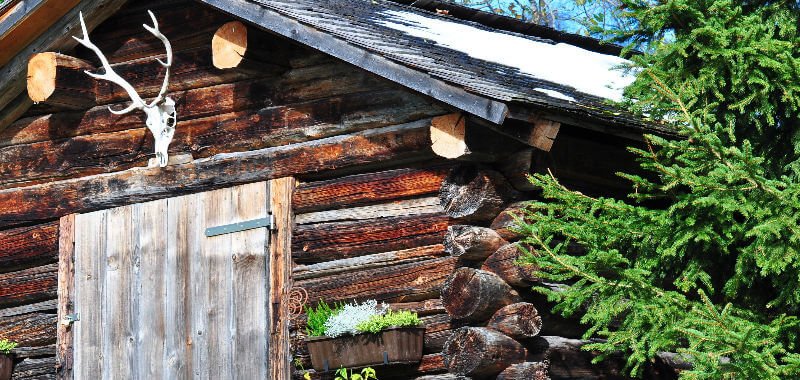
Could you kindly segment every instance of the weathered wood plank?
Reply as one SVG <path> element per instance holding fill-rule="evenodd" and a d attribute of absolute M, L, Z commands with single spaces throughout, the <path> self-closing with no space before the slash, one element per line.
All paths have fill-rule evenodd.
<path fill-rule="evenodd" d="M 75 379 L 103 377 L 102 341 L 105 330 L 105 324 L 99 311 L 102 310 L 102 298 L 105 274 L 104 255 L 107 239 L 107 210 L 75 216 L 75 255 L 74 259 L 75 275 L 74 290 L 75 310 L 81 313 L 81 321 L 72 325 L 74 354 L 73 373 Z"/>
<path fill-rule="evenodd" d="M 0 308 L 19 306 L 19 305 L 53 299 L 57 298 L 57 278 L 58 264 L 48 264 L 42 266 L 11 272 L 0 274 Z"/>
<path fill-rule="evenodd" d="M 58 258 L 57 240 L 58 232 L 58 222 L 51 222 L 45 224 L 0 231 L 0 273 L 8 272 L 57 262 Z"/>
<path fill-rule="evenodd" d="M 415 169 L 404 168 L 373 173 L 352 175 L 329 180 L 304 183 L 299 186 L 293 199 L 293 205 L 296 213 L 305 213 L 322 210 L 355 206 L 402 198 L 406 198 L 434 193 L 438 191 L 447 173 L 447 168 Z"/>
<path fill-rule="evenodd" d="M 309 225 L 299 225 L 294 232 L 292 253 L 295 260 L 300 263 L 313 262 L 320 262 L 400 249 L 410 247 L 437 244 L 442 242 L 448 225 L 448 218 L 440 213 L 411 216 L 368 219 L 355 221 L 324 223 Z"/>
<path fill-rule="evenodd" d="M 0 190 L 0 227 L 27 222 L 50 219 L 74 212 L 83 212 L 161 198 L 170 195 L 209 189 L 303 173 L 310 173 L 380 162 L 426 159 L 430 157 L 426 120 L 371 130 L 348 135 L 332 137 L 308 142 L 233 154 L 221 154 L 205 159 L 196 160 L 191 163 L 160 168 L 136 168 L 121 172 L 13 189 Z"/>
<path fill-rule="evenodd" d="M 340 209 L 314 212 L 296 215 L 295 224 L 307 224 L 329 222 L 355 221 L 359 220 L 379 218 L 432 214 L 437 213 L 442 214 L 443 210 L 437 197 L 427 197 L 421 198 L 402 200 L 368 206 L 355 207 L 347 209 Z"/>
<path fill-rule="evenodd" d="M 296 285 L 305 288 L 309 295 L 309 302 L 313 303 L 323 299 L 327 302 L 373 299 L 388 302 L 409 302 L 422 299 L 428 299 L 437 296 L 445 279 L 455 270 L 458 261 L 453 258 L 441 258 L 411 263 L 335 275 L 316 279 L 297 281 Z"/>
<path fill-rule="evenodd" d="M 293 217 L 292 202 L 293 195 L 296 185 L 296 181 L 292 176 L 269 181 L 269 194 L 270 210 L 274 215 L 278 230 L 270 236 L 269 247 L 270 258 L 269 273 L 269 316 L 270 320 L 269 351 L 269 370 L 270 378 L 280 380 L 289 380 L 291 373 L 291 356 L 289 334 L 289 316 L 287 298 L 293 283 L 291 276 L 292 266 L 291 243 L 293 238 L 291 229 Z"/>
<path fill-rule="evenodd" d="M 443 245 L 429 245 L 401 250 L 330 261 L 307 265 L 297 265 L 293 268 L 292 277 L 295 280 L 302 280 L 311 279 L 345 273 L 349 273 L 387 266 L 415 262 L 435 258 L 446 257 Z"/>
<path fill-rule="evenodd" d="M 190 268 L 193 262 L 198 261 L 195 255 L 197 251 L 197 245 L 202 235 L 202 227 L 198 225 L 204 220 L 202 205 L 197 204 L 197 195 L 192 195 L 167 199 L 167 223 L 169 242 L 164 260 L 165 291 L 164 296 L 164 314 L 170 318 L 171 324 L 170 328 L 165 329 L 164 340 L 164 378 L 171 378 L 191 377 L 191 361 L 192 345 L 187 343 L 195 338 L 196 333 L 192 328 L 192 305 L 185 300 L 192 299 L 192 290 L 195 283 L 187 284 L 186 279 L 191 277 Z"/>
<path fill-rule="evenodd" d="M 267 337 L 269 333 L 268 324 L 268 293 L 270 272 L 267 267 L 266 237 L 268 233 L 265 227 L 231 234 L 232 240 L 230 255 L 232 263 L 230 278 L 232 291 L 231 308 L 233 315 L 233 323 L 236 327 L 231 336 L 232 352 L 232 379 L 268 379 L 268 358 L 269 350 Z M 266 217 L 269 210 L 268 184 L 262 182 L 237 187 L 232 190 L 231 211 L 234 215 L 233 220 L 242 221 Z M 273 342 L 273 348 L 282 344 L 286 340 Z"/>
<path fill-rule="evenodd" d="M 249 110 L 184 121 L 179 120 L 169 152 L 190 152 L 195 158 L 206 157 L 220 153 L 257 149 L 300 142 L 404 122 L 426 116 L 432 109 L 423 107 L 419 98 L 400 91 L 382 91 L 371 93 L 360 93 L 291 105 Z M 0 186 L 22 186 L 41 182 L 115 171 L 146 163 L 153 154 L 153 138 L 142 123 L 137 128 L 114 132 L 85 135 L 59 140 L 17 145 L 0 148 Z"/>
<path fill-rule="evenodd" d="M 57 322 L 65 319 L 67 315 L 74 313 L 75 277 L 74 255 L 75 245 L 75 214 L 70 214 L 59 218 L 58 257 L 59 257 L 57 298 Z M 57 349 L 56 356 L 56 373 L 59 380 L 73 380 L 73 360 L 74 356 L 73 347 L 74 335 L 72 327 L 59 322 L 57 328 L 56 345 Z"/>
<path fill-rule="evenodd" d="M 28 314 L 0 318 L 0 339 L 8 339 L 16 342 L 21 346 L 38 346 L 47 345 L 55 343 L 56 337 L 56 314 L 48 313 L 32 313 Z"/>
<path fill-rule="evenodd" d="M 204 333 L 207 337 L 207 344 L 209 348 L 207 363 L 194 363 L 200 366 L 208 367 L 209 378 L 226 378 L 232 375 L 233 358 L 232 357 L 233 349 L 230 329 L 233 324 L 233 316 L 231 308 L 233 291 L 231 277 L 232 267 L 230 247 L 234 244 L 233 234 L 224 234 L 205 239 L 206 247 L 203 257 L 209 270 L 207 280 L 209 285 L 204 304 L 208 318 Z M 230 207 L 233 202 L 233 189 L 227 188 L 207 193 L 205 197 L 206 213 L 205 225 L 209 227 L 228 224 L 234 221 L 234 214 Z"/>
<path fill-rule="evenodd" d="M 133 208 L 126 207 L 108 210 L 106 222 L 107 240 L 104 252 L 98 252 L 104 260 L 105 270 L 103 281 L 105 292 L 102 296 L 101 320 L 105 321 L 106 328 L 102 342 L 102 353 L 105 363 L 124 363 L 132 353 L 137 351 L 136 327 L 143 319 L 138 304 L 133 296 L 143 285 L 138 273 L 146 269 L 132 265 L 147 260 L 141 251 L 141 247 L 136 235 L 139 230 L 138 225 L 148 226 L 151 221 L 136 220 L 138 226 L 134 227 Z M 108 378 L 132 378 L 137 371 L 137 366 L 132 361 L 131 365 L 121 366 L 103 366 Z M 145 320 L 156 316 L 146 315 Z M 84 250 L 83 254 L 93 254 Z M 152 284 L 145 284 L 148 288 Z"/>
<path fill-rule="evenodd" d="M 212 254 L 209 244 L 203 232 L 207 225 L 209 207 L 206 203 L 206 193 L 185 196 L 187 203 L 183 206 L 189 208 L 185 215 L 189 217 L 182 222 L 187 224 L 187 250 L 185 254 L 188 258 L 189 278 L 197 278 L 206 279 L 202 281 L 191 281 L 187 284 L 189 296 L 196 301 L 189 304 L 190 327 L 186 336 L 182 337 L 192 344 L 187 345 L 188 357 L 187 369 L 191 378 L 210 378 L 209 369 L 207 365 L 211 351 L 208 339 L 208 326 L 211 310 L 205 303 L 210 291 L 210 274 L 213 269 L 209 264 L 208 255 Z"/>

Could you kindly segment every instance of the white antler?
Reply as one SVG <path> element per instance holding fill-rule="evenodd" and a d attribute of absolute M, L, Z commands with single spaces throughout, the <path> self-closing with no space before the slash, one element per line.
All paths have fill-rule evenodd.
<path fill-rule="evenodd" d="M 100 61 L 104 70 L 103 74 L 90 73 L 88 70 L 84 72 L 93 78 L 106 80 L 115 83 L 124 89 L 132 101 L 131 105 L 124 109 L 119 111 L 115 111 L 109 106 L 108 108 L 111 113 L 119 115 L 127 113 L 135 109 L 143 109 L 147 105 L 138 94 L 133 86 L 116 73 L 114 72 L 105 56 L 98 47 L 89 40 L 87 29 L 81 11 L 79 15 L 81 27 L 83 34 L 83 38 L 72 37 L 82 45 L 90 49 L 96 54 Z"/>
<path fill-rule="evenodd" d="M 164 43 L 166 52 L 166 62 L 163 61 L 157 58 L 156 59 L 166 70 L 162 86 L 156 98 L 147 106 L 152 107 L 161 101 L 167 91 L 170 73 L 170 69 L 172 62 L 172 51 L 170 42 L 159 30 L 158 23 L 153 13 L 149 9 L 147 14 L 149 14 L 153 23 L 153 27 L 143 24 L 143 27 Z"/>

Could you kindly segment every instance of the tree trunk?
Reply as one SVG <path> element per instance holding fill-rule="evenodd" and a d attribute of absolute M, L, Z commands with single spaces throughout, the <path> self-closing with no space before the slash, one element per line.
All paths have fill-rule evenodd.
<path fill-rule="evenodd" d="M 521 264 L 517 261 L 522 257 L 523 253 L 520 249 L 518 243 L 510 243 L 501 247 L 486 259 L 481 269 L 495 274 L 501 278 L 510 285 L 518 287 L 527 287 L 541 280 L 533 274 L 538 268 L 531 264 Z"/>
<path fill-rule="evenodd" d="M 518 342 L 499 332 L 490 329 L 477 327 L 463 327 L 453 333 L 443 349 L 444 362 L 449 372 L 478 378 L 494 376 L 501 372 L 510 365 L 523 362 L 526 354 L 524 347 Z"/>
<path fill-rule="evenodd" d="M 464 164 L 452 169 L 442 184 L 439 195 L 440 202 L 448 215 L 459 220 L 473 222 L 487 221 L 496 217 L 510 201 L 519 197 L 519 193 L 511 187 L 500 173 L 492 170 L 480 168 L 474 165 Z"/>
<path fill-rule="evenodd" d="M 463 267 L 455 271 L 445 282 L 441 291 L 441 297 L 446 311 L 455 319 L 470 321 L 484 321 L 500 308 L 518 301 L 519 295 L 499 277 L 489 272 Z"/>
<path fill-rule="evenodd" d="M 452 256 L 468 260 L 483 260 L 493 253 L 500 247 L 508 243 L 493 230 L 488 228 L 464 225 L 452 225 L 448 227 L 444 242 L 445 251 Z"/>
<path fill-rule="evenodd" d="M 263 71 L 266 66 L 289 67 L 289 61 L 284 49 L 280 49 L 276 46 L 271 46 L 266 42 L 273 40 L 263 33 L 253 28 L 249 28 L 240 21 L 232 21 L 219 26 L 212 39 L 212 60 L 214 67 L 221 69 L 230 69 L 235 68 L 241 70 L 255 72 Z"/>
<path fill-rule="evenodd" d="M 94 71 L 95 67 L 89 62 L 74 57 L 52 52 L 36 53 L 29 59 L 28 66 L 27 89 L 30 99 L 37 103 L 45 102 L 49 104 L 69 109 L 87 109 L 95 105 L 95 92 L 94 79 L 88 76 L 84 71 Z"/>
<path fill-rule="evenodd" d="M 533 304 L 522 302 L 509 305 L 502 308 L 495 313 L 488 322 L 487 327 L 501 332 L 515 339 L 521 339 L 530 338 L 538 335 L 542 327 L 542 320 Z"/>
<path fill-rule="evenodd" d="M 497 376 L 497 380 L 550 380 L 548 373 L 548 366 L 546 362 L 525 362 L 523 363 L 511 365 Z"/>

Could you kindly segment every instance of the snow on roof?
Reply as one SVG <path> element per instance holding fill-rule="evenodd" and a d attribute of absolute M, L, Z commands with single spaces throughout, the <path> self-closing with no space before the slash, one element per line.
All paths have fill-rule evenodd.
<path fill-rule="evenodd" d="M 379 21 L 382 25 L 405 33 L 409 35 L 433 41 L 439 45 L 463 52 L 474 58 L 493 62 L 515 68 L 538 79 L 572 87 L 584 93 L 616 101 L 622 100 L 622 90 L 634 80 L 634 75 L 625 72 L 621 68 L 629 65 L 630 61 L 614 56 L 594 52 L 564 43 L 551 44 L 506 33 L 486 30 L 464 24 L 448 21 L 443 17 L 429 17 L 406 11 L 388 10 L 382 12 L 390 21 Z M 555 91 L 538 88 L 535 90 L 556 98 L 573 101 L 574 99 Z"/>

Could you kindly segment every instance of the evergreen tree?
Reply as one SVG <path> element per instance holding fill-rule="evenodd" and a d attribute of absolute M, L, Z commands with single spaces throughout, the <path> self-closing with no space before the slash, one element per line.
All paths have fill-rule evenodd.
<path fill-rule="evenodd" d="M 699 0 L 623 0 L 626 14 L 636 21 L 636 31 L 617 33 L 617 39 L 650 44 L 651 53 L 633 57 L 640 70 L 637 81 L 626 90 L 630 106 L 656 120 L 669 120 L 682 138 L 646 137 L 647 149 L 632 149 L 639 158 L 643 174 L 620 174 L 633 182 L 629 201 L 590 197 L 563 187 L 550 175 L 534 175 L 530 180 L 542 189 L 542 200 L 532 202 L 519 226 L 531 248 L 525 260 L 536 265 L 544 279 L 570 284 L 563 292 L 537 288 L 556 303 L 555 311 L 567 315 L 578 314 L 590 328 L 585 337 L 605 339 L 586 346 L 607 354 L 625 352 L 632 375 L 639 374 L 644 364 L 663 351 L 682 353 L 695 367 L 681 376 L 700 379 L 800 379 L 800 203 L 800 139 L 797 134 L 800 103 L 800 15 L 797 1 Z M 587 248 L 582 254 L 567 253 L 566 244 L 576 242 Z"/>

